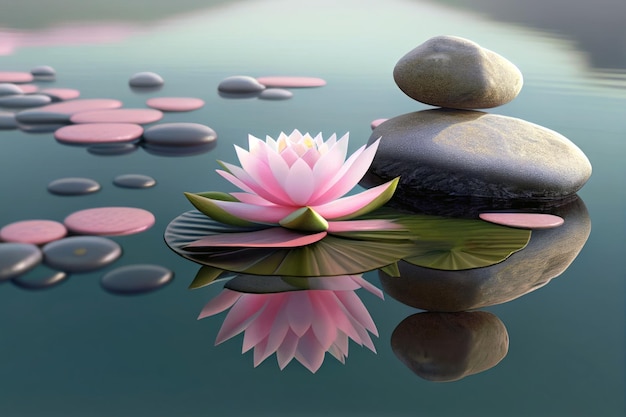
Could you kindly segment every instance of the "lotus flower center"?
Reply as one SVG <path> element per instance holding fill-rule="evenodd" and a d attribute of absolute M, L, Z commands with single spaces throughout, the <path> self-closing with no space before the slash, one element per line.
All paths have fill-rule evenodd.
<path fill-rule="evenodd" d="M 298 141 L 297 142 L 290 138 L 286 137 L 282 137 L 277 140 L 277 149 L 279 153 L 282 153 L 285 149 L 290 148 L 294 150 L 298 155 L 298 156 L 302 156 L 305 152 L 312 148 L 317 148 L 316 144 L 312 137 L 307 134 Z"/>

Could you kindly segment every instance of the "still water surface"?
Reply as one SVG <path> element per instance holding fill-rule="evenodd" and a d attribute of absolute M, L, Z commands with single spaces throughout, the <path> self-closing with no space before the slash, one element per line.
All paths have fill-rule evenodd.
<path fill-rule="evenodd" d="M 0 132 L 0 224 L 34 218 L 61 220 L 74 211 L 90 207 L 123 205 L 149 209 L 156 217 L 156 225 L 142 234 L 114 238 L 125 250 L 116 266 L 137 263 L 157 263 L 173 270 L 177 276 L 168 287 L 141 297 L 122 297 L 103 292 L 98 283 L 103 271 L 78 275 L 49 291 L 25 291 L 5 282 L 0 289 L 0 416 L 276 415 L 497 416 L 622 416 L 625 411 L 624 270 L 623 265 L 625 196 L 624 185 L 626 82 L 621 30 L 608 24 L 603 30 L 614 48 L 589 40 L 587 26 L 595 24 L 584 10 L 568 18 L 580 21 L 576 28 L 547 18 L 547 14 L 501 7 L 478 1 L 457 7 L 456 2 L 406 1 L 291 2 L 283 0 L 201 3 L 192 1 L 136 6 L 140 3 L 49 2 L 39 11 L 27 2 L 1 3 L 0 71 L 24 71 L 41 64 L 54 66 L 58 74 L 53 86 L 79 89 L 83 98 L 117 98 L 127 107 L 142 107 L 149 96 L 190 96 L 205 99 L 205 107 L 194 112 L 166 114 L 163 120 L 205 123 L 218 133 L 218 145 L 208 153 L 184 157 L 158 156 L 142 150 L 119 157 L 102 157 L 56 142 L 50 133 Z M 253 369 L 251 353 L 240 355 L 241 336 L 214 348 L 221 317 L 195 320 L 203 305 L 220 291 L 217 285 L 193 291 L 186 289 L 199 267 L 171 252 L 163 242 L 163 230 L 172 219 L 191 208 L 183 191 L 234 190 L 214 173 L 215 160 L 235 161 L 234 144 L 246 146 L 248 132 L 258 137 L 299 130 L 326 134 L 351 132 L 350 152 L 368 141 L 371 120 L 429 108 L 406 97 L 393 83 L 391 73 L 397 59 L 425 40 L 442 33 L 466 37 L 505 56 L 521 69 L 526 82 L 517 99 L 490 112 L 521 118 L 561 132 L 585 151 L 593 166 L 593 176 L 579 194 L 587 208 L 593 229 L 580 254 L 565 272 L 543 288 L 508 303 L 486 308 L 504 323 L 510 339 L 508 354 L 496 367 L 456 382 L 434 383 L 417 377 L 397 359 L 390 347 L 391 334 L 401 321 L 419 311 L 388 297 L 383 301 L 364 291 L 358 292 L 378 327 L 377 355 L 352 343 L 345 366 L 330 358 L 315 375 L 294 362 L 281 372 L 272 357 Z M 224 77 L 236 75 L 312 75 L 328 81 L 323 88 L 294 90 L 294 98 L 285 101 L 231 100 L 219 97 L 215 88 Z M 101 191 L 87 196 L 63 197 L 46 192 L 49 181 L 68 176 L 87 176 L 103 184 Z M 159 93 L 141 94 L 128 89 L 128 77 L 142 70 L 162 74 L 166 84 Z M 130 172 L 155 177 L 156 187 L 140 190 L 115 188 L 112 178 Z M 364 277 L 379 286 L 377 273 L 366 273 Z M 605 10 L 624 11 L 620 4 L 606 4 Z"/>

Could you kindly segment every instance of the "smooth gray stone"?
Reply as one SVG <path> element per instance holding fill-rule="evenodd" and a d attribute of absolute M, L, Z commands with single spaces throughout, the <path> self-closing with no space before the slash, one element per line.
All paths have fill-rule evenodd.
<path fill-rule="evenodd" d="M 18 112 L 15 116 L 16 120 L 20 123 L 27 124 L 69 124 L 71 115 L 66 113 L 59 113 L 46 111 L 35 109 L 25 110 Z"/>
<path fill-rule="evenodd" d="M 201 124 L 193 123 L 166 123 L 154 125 L 144 130 L 143 137 L 146 142 L 153 145 L 170 146 L 194 146 L 203 145 L 214 142 L 217 137 L 216 132 L 209 127 Z"/>
<path fill-rule="evenodd" d="M 63 124 L 57 123 L 44 123 L 28 124 L 18 123 L 18 128 L 24 132 L 29 133 L 50 133 L 54 132 L 60 128 L 68 125 L 64 123 Z"/>
<path fill-rule="evenodd" d="M 16 277 L 28 271 L 38 265 L 42 260 L 42 252 L 39 247 L 33 244 L 21 243 L 0 243 L 0 282 L 6 280 Z"/>
<path fill-rule="evenodd" d="M 280 88 L 268 88 L 260 92 L 258 96 L 259 99 L 268 100 L 284 100 L 289 99 L 293 97 L 293 93 L 288 90 Z"/>
<path fill-rule="evenodd" d="M 96 236 L 76 236 L 64 238 L 47 244 L 42 249 L 44 256 L 44 264 L 52 268 L 67 272 L 87 272 L 102 268 L 118 259 L 122 255 L 122 250 L 119 244 L 112 240 L 107 238 Z"/>
<path fill-rule="evenodd" d="M 148 188 L 152 187 L 156 184 L 156 180 L 150 176 L 137 174 L 123 174 L 115 177 L 113 181 L 114 184 L 120 187 L 127 188 Z"/>
<path fill-rule="evenodd" d="M 86 151 L 92 154 L 102 156 L 116 156 L 128 154 L 136 151 L 140 148 L 137 144 L 133 143 L 121 143 L 117 144 L 105 144 L 89 146 Z"/>
<path fill-rule="evenodd" d="M 2 107 L 19 108 L 36 107 L 45 105 L 51 103 L 52 99 L 49 96 L 41 94 L 21 94 L 17 95 L 9 95 L 0 97 L 0 106 Z"/>
<path fill-rule="evenodd" d="M 497 365 L 507 355 L 509 344 L 508 332 L 502 321 L 492 313 L 481 311 L 474 312 L 444 313 L 422 312 L 405 318 L 395 329 L 391 337 L 391 347 L 395 355 L 413 372 L 420 377 L 430 381 L 445 382 L 456 381 L 468 376 L 485 371 Z"/>
<path fill-rule="evenodd" d="M 388 120 L 373 131 L 368 143 L 382 138 L 369 172 L 383 179 L 390 179 L 400 176 L 401 187 L 417 192 L 428 192 L 459 196 L 470 196 L 500 198 L 556 199 L 576 193 L 588 180 L 592 171 L 590 162 L 582 151 L 568 139 L 554 131 L 520 119 L 476 111 L 444 109 L 434 109 L 405 114 Z"/>
<path fill-rule="evenodd" d="M 438 36 L 428 40 L 405 55 L 397 63 L 393 72 L 394 79 L 399 88 L 410 97 L 423 103 L 436 106 L 463 109 L 471 109 L 490 108 L 502 105 L 514 99 L 519 93 L 523 84 L 522 74 L 516 66 L 499 54 L 484 48 L 469 40 L 453 36 Z"/>
<path fill-rule="evenodd" d="M 182 157 L 198 155 L 206 153 L 212 150 L 216 147 L 216 142 L 212 142 L 193 146 L 158 145 L 147 143 L 142 143 L 141 146 L 147 153 L 158 156 L 169 157 Z"/>
<path fill-rule="evenodd" d="M 153 72 L 140 72 L 133 74 L 129 80 L 129 85 L 132 87 L 139 87 L 141 88 L 146 87 L 148 88 L 162 86 L 164 82 L 163 78 L 159 75 Z"/>
<path fill-rule="evenodd" d="M 259 92 L 265 89 L 265 86 L 259 83 L 255 78 L 248 76 L 232 76 L 226 78 L 219 83 L 218 88 L 219 91 L 227 93 L 250 93 Z"/>
<path fill-rule="evenodd" d="M 48 191 L 53 194 L 69 196 L 72 195 L 83 195 L 93 193 L 99 191 L 101 187 L 99 183 L 93 179 L 76 177 L 68 177 L 55 180 L 49 183 L 47 187 Z"/>
<path fill-rule="evenodd" d="M 119 267 L 105 274 L 100 281 L 102 288 L 110 292 L 118 294 L 142 294 L 156 290 L 171 282 L 174 276 L 173 271 L 159 265 L 145 264 L 138 264 Z"/>
<path fill-rule="evenodd" d="M 35 268 L 11 280 L 13 284 L 21 288 L 29 290 L 35 290 L 51 288 L 65 281 L 69 275 L 65 272 L 52 269 L 44 265 L 40 265 Z"/>
<path fill-rule="evenodd" d="M 5 96 L 15 95 L 19 95 L 23 94 L 23 92 L 17 85 L 10 83 L 0 83 L 0 97 Z"/>
<path fill-rule="evenodd" d="M 17 122 L 15 118 L 15 114 L 11 112 L 0 111 L 0 130 L 11 129 L 16 129 L 18 126 Z"/>
<path fill-rule="evenodd" d="M 249 92 L 241 93 L 234 93 L 230 92 L 218 91 L 218 95 L 223 98 L 228 99 L 247 99 L 258 98 L 260 94 L 262 91 Z"/>
<path fill-rule="evenodd" d="M 54 68 L 50 66 L 46 65 L 41 65 L 43 66 L 38 66 L 31 69 L 31 71 L 30 71 L 32 75 L 37 77 L 41 76 L 48 77 L 53 77 L 57 74 Z"/>
<path fill-rule="evenodd" d="M 533 230 L 528 245 L 500 263 L 486 267 L 456 271 L 440 270 L 416 266 L 403 261 L 398 263 L 400 277 L 392 277 L 379 270 L 379 276 L 382 287 L 386 294 L 407 305 L 424 310 L 444 312 L 456 312 L 481 308 L 511 301 L 540 288 L 563 273 L 575 259 L 587 240 L 591 230 L 591 222 L 586 208 L 582 200 L 577 199 L 569 204 L 555 209 L 548 213 L 562 217 L 565 221 L 563 225 L 550 229 Z"/>

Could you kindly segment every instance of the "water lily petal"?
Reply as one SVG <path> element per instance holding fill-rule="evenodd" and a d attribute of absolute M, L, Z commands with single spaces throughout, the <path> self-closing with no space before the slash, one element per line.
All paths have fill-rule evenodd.
<path fill-rule="evenodd" d="M 248 136 L 248 148 L 250 153 L 254 155 L 258 158 L 265 161 L 267 157 L 267 150 L 268 146 L 265 142 L 258 138 L 250 134 Z"/>
<path fill-rule="evenodd" d="M 302 161 L 306 162 L 307 165 L 312 169 L 316 164 L 319 159 L 320 159 L 321 155 L 319 151 L 316 147 L 311 147 L 313 148 L 308 149 L 301 158 Z"/>
<path fill-rule="evenodd" d="M 231 202 L 215 200 L 211 200 L 212 204 L 234 217 L 256 223 L 277 224 L 282 219 L 287 216 L 293 211 L 294 207 L 283 207 L 277 206 L 271 210 L 268 210 L 267 207 L 259 206 L 237 202 Z M 219 221 L 223 221 L 216 218 L 209 214 L 212 217 Z"/>
<path fill-rule="evenodd" d="M 335 325 L 339 331 L 341 331 L 354 340 L 359 344 L 361 344 L 359 334 L 353 326 L 351 322 L 346 315 L 347 311 L 342 307 L 340 300 L 337 299 L 333 292 L 330 292 L 328 297 L 319 298 L 319 301 L 324 304 L 326 309 L 334 320 Z"/>
<path fill-rule="evenodd" d="M 340 363 L 345 364 L 345 360 L 346 358 L 340 350 L 334 343 L 328 350 L 328 352 L 340 362 Z"/>
<path fill-rule="evenodd" d="M 321 133 L 318 133 L 314 139 L 318 145 L 318 149 L 320 149 L 320 152 L 327 152 L 330 148 L 334 146 L 337 141 L 337 138 L 336 133 L 331 134 L 331 136 L 325 141 L 324 141 Z M 346 138 L 350 135 L 346 134 L 341 138 Z M 325 149 L 323 148 L 326 147 Z"/>
<path fill-rule="evenodd" d="M 299 338 L 292 330 L 288 330 L 284 338 L 282 343 L 276 351 L 277 359 L 280 370 L 284 369 L 287 365 L 295 356 Z"/>
<path fill-rule="evenodd" d="M 321 195 L 329 189 L 334 183 L 330 181 L 334 179 L 337 180 L 339 178 L 335 178 L 336 174 L 341 168 L 345 161 L 347 153 L 349 140 L 348 135 L 346 134 L 323 154 L 313 168 L 313 175 L 315 179 L 315 191 L 311 197 L 311 201 L 315 201 Z"/>
<path fill-rule="evenodd" d="M 269 228 L 256 231 L 232 233 L 225 233 L 210 235 L 183 246 L 184 249 L 190 250 L 209 247 L 236 247 L 277 248 L 286 248 L 304 246 L 311 244 L 320 240 L 326 236 L 326 232 L 321 232 L 313 234 L 305 234 L 282 228 Z"/>
<path fill-rule="evenodd" d="M 326 349 L 323 348 L 313 333 L 312 329 L 309 329 L 300 339 L 297 346 L 295 357 L 298 361 L 313 373 L 315 373 L 322 365 L 324 358 Z"/>
<path fill-rule="evenodd" d="M 269 355 L 265 355 L 266 349 L 266 345 L 267 341 L 268 340 L 264 339 L 255 347 L 253 354 L 253 366 L 256 367 L 266 359 Z"/>
<path fill-rule="evenodd" d="M 278 312 L 267 340 L 266 351 L 271 353 L 276 352 L 283 343 L 289 332 L 294 333 L 290 331 L 288 315 L 285 307 L 289 294 L 287 293 L 280 293 L 281 297 L 280 301 L 283 308 Z"/>
<path fill-rule="evenodd" d="M 245 192 L 231 192 L 230 195 L 240 202 L 254 205 L 265 206 L 270 209 L 277 206 L 276 204 L 271 202 L 256 194 L 249 193 Z"/>
<path fill-rule="evenodd" d="M 361 148 L 351 156 L 337 173 L 331 182 L 333 185 L 324 193 L 317 198 L 313 204 L 318 204 L 321 202 L 326 202 L 331 201 L 344 195 L 353 188 L 362 178 L 370 167 L 376 153 L 380 140 L 379 139 L 366 148 Z"/>
<path fill-rule="evenodd" d="M 280 151 L 280 155 L 289 167 L 291 167 L 294 162 L 299 159 L 299 157 L 295 150 L 291 147 L 286 147 L 281 153 Z"/>
<path fill-rule="evenodd" d="M 230 172 L 222 170 L 216 170 L 217 173 L 237 187 L 244 191 L 248 193 L 254 193 L 253 188 L 251 187 L 243 181 L 241 180 Z"/>
<path fill-rule="evenodd" d="M 263 294 L 244 294 L 233 306 L 226 317 L 217 335 L 215 344 L 217 345 L 233 337 L 246 329 L 250 323 L 252 323 L 260 313 L 265 305 L 266 299 Z"/>
<path fill-rule="evenodd" d="M 399 178 L 372 188 L 358 194 L 338 199 L 322 205 L 311 207 L 327 220 L 344 220 L 359 216 L 376 209 L 382 206 L 392 197 L 399 180 Z"/>
<path fill-rule="evenodd" d="M 311 168 L 303 159 L 297 159 L 290 168 L 289 172 L 284 182 L 285 191 L 295 205 L 302 206 L 306 206 L 314 190 L 315 182 Z"/>
<path fill-rule="evenodd" d="M 337 337 L 333 345 L 334 346 L 346 357 L 348 356 L 349 346 L 349 336 L 340 330 L 338 330 L 337 335 Z"/>
<path fill-rule="evenodd" d="M 267 299 L 266 306 L 253 323 L 248 326 L 245 331 L 242 346 L 242 353 L 246 352 L 252 348 L 260 344 L 262 340 L 267 338 L 273 327 L 277 314 L 283 307 L 284 294 L 267 294 Z"/>
<path fill-rule="evenodd" d="M 262 160 L 257 158 L 241 148 L 234 146 L 243 169 L 254 182 L 249 184 L 245 181 L 255 192 L 270 201 L 280 204 L 290 204 L 291 202 L 287 193 L 285 192 L 283 184 L 277 181 L 269 164 L 269 156 L 272 151 L 269 151 L 266 156 L 267 160 Z M 253 185 L 258 183 L 258 188 Z"/>
<path fill-rule="evenodd" d="M 312 305 L 315 312 L 315 316 L 313 319 L 311 329 L 312 327 L 313 332 L 324 350 L 328 350 L 334 342 L 337 336 L 337 329 L 334 323 L 333 318 L 319 299 L 321 297 L 327 296 L 328 291 L 310 291 L 309 293 Z"/>
<path fill-rule="evenodd" d="M 272 173 L 272 175 L 281 186 L 284 190 L 284 181 L 288 174 L 290 168 L 286 161 L 282 157 L 279 153 L 272 150 L 268 151 L 268 165 Z"/>
<path fill-rule="evenodd" d="M 198 316 L 198 320 L 220 313 L 233 306 L 238 299 L 243 295 L 237 292 L 226 289 L 224 289 L 220 294 L 209 301 L 203 308 Z"/>
<path fill-rule="evenodd" d="M 312 308 L 310 300 L 305 291 L 296 291 L 291 294 L 286 304 L 287 316 L 289 320 L 290 327 L 297 336 L 301 337 L 311 325 L 312 318 L 315 313 Z"/>
<path fill-rule="evenodd" d="M 378 332 L 373 320 L 360 298 L 352 291 L 335 292 L 336 297 L 340 300 L 344 306 L 350 313 L 353 318 L 362 326 L 368 330 L 374 335 L 378 336 Z"/>
<path fill-rule="evenodd" d="M 350 278 L 358 285 L 374 295 L 380 298 L 380 299 L 384 299 L 384 295 L 382 291 L 371 283 L 363 278 L 362 275 L 350 275 Z"/>

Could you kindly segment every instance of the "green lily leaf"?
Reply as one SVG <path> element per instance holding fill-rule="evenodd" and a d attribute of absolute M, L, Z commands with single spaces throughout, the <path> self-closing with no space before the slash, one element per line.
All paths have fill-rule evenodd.
<path fill-rule="evenodd" d="M 223 274 L 225 271 L 221 269 L 215 268 L 208 266 L 202 266 L 197 273 L 194 279 L 188 288 L 191 289 L 195 289 L 203 287 L 211 284 L 215 282 L 219 276 Z"/>
<path fill-rule="evenodd" d="M 416 265 L 435 269 L 452 270 L 463 270 L 489 266 L 503 261 L 516 252 L 527 246 L 532 232 L 526 229 L 516 229 L 485 222 L 479 219 L 464 219 L 425 215 L 407 214 L 388 208 L 381 208 L 358 219 L 387 219 L 403 226 L 404 230 L 390 230 L 378 232 L 353 232 L 341 233 L 342 236 L 358 239 L 406 239 L 408 230 L 408 238 L 414 242 L 413 254 L 403 259 L 408 262 Z"/>
<path fill-rule="evenodd" d="M 239 201 L 227 193 L 214 192 L 194 193 L 185 192 L 184 194 L 187 198 L 199 211 L 212 218 L 220 222 L 237 226 L 251 226 L 255 224 L 232 215 L 213 203 L 213 200 L 228 201 Z"/>
<path fill-rule="evenodd" d="M 379 269 L 384 272 L 391 277 L 399 277 L 400 273 L 397 262 L 386 266 L 382 268 Z"/>
<path fill-rule="evenodd" d="M 459 270 L 483 267 L 502 262 L 514 253 L 526 247 L 530 239 L 531 230 L 515 229 L 487 223 L 479 220 L 444 218 L 436 220 L 420 219 L 418 239 L 414 240 L 414 253 L 403 260 L 416 265 L 435 269 L 452 270 Z"/>

